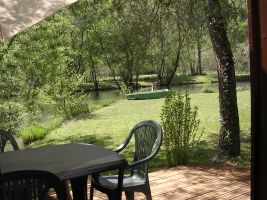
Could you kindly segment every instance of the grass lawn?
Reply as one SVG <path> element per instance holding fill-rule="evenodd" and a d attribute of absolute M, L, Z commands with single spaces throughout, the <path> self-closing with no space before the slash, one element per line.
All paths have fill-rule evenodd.
<path fill-rule="evenodd" d="M 126 137 L 133 126 L 140 121 L 148 119 L 152 119 L 160 123 L 160 117 L 161 109 L 165 99 L 156 99 L 154 100 L 120 100 L 107 107 L 105 107 L 94 112 L 86 118 L 73 120 L 65 122 L 61 127 L 53 131 L 43 140 L 33 143 L 31 147 L 77 142 L 91 143 L 113 149 L 119 145 Z M 190 95 L 192 104 L 198 107 L 198 116 L 201 121 L 199 132 L 204 128 L 204 132 L 200 142 L 195 147 L 193 150 L 190 162 L 192 164 L 215 164 L 214 157 L 216 154 L 216 147 L 218 142 L 219 122 L 218 93 L 199 93 Z M 238 91 L 238 100 L 240 121 L 242 149 L 242 155 L 231 162 L 244 166 L 248 166 L 250 162 L 250 90 Z M 158 167 L 165 166 L 164 156 L 164 152 L 160 151 L 158 156 L 151 163 L 152 167 Z M 126 157 L 130 157 L 130 149 L 125 154 Z"/>

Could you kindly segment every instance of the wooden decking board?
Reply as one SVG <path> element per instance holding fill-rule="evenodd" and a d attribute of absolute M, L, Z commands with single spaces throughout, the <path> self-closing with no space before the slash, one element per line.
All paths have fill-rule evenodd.
<path fill-rule="evenodd" d="M 192 186 L 184 185 L 179 185 L 175 187 L 160 188 L 162 189 L 155 192 L 153 191 L 153 187 L 152 190 L 153 197 L 161 194 L 162 192 L 160 191 L 164 191 L 164 193 L 170 193 L 168 192 L 175 193 L 179 193 L 180 197 L 182 195 L 183 198 L 190 199 L 194 199 L 194 198 L 207 193 L 211 193 L 221 188 L 222 186 L 220 185 L 216 185 L 210 188 L 208 184 L 204 185 L 200 184 L 197 184 Z M 224 187 L 229 189 L 230 184 L 226 185 L 223 185 L 223 188 Z M 236 187 L 239 188 L 241 187 L 237 185 Z M 228 191 L 227 189 L 226 191 Z"/>
<path fill-rule="evenodd" d="M 195 185 L 179 185 L 178 188 L 184 187 L 186 192 L 189 192 L 190 195 L 192 193 L 196 194 L 197 193 L 198 195 L 210 192 L 211 191 L 217 190 L 218 189 L 222 187 L 229 187 L 230 184 L 224 185 L 217 185 L 219 184 L 215 185 L 213 183 L 213 185 L 211 188 L 209 184 L 204 184 L 206 185 L 201 184 L 197 184 Z"/>
<path fill-rule="evenodd" d="M 175 168 L 165 169 L 149 173 L 150 183 L 153 200 L 183 200 L 187 199 L 196 200 L 216 199 L 221 200 L 226 200 L 230 199 L 239 200 L 250 200 L 250 188 L 249 181 L 245 182 L 238 181 L 237 179 L 224 177 L 225 176 L 218 176 L 205 171 L 197 170 L 191 168 L 185 167 L 177 167 Z M 107 196 L 95 190 L 95 200 L 106 200 Z M 135 200 L 141 200 L 146 199 L 142 193 L 135 193 Z M 123 200 L 125 200 L 125 196 L 123 192 Z"/>
<path fill-rule="evenodd" d="M 242 194 L 231 199 L 232 200 L 246 200 L 250 199 L 250 192 L 245 192 L 247 193 Z"/>
<path fill-rule="evenodd" d="M 177 187 L 182 187 L 189 188 L 187 187 L 194 188 L 196 187 L 200 189 L 203 188 L 210 188 L 210 181 L 206 180 L 193 180 L 191 181 L 177 180 L 174 178 L 167 179 L 165 179 L 161 182 L 157 181 L 156 185 L 155 183 L 152 179 L 151 184 L 151 188 L 155 190 L 162 188 Z M 213 181 L 213 187 L 211 188 L 214 188 L 214 185 L 218 185 L 218 187 L 229 186 L 227 185 L 234 184 L 239 184 L 240 186 L 240 183 L 236 181 L 232 182 L 234 181 Z"/>
<path fill-rule="evenodd" d="M 234 198 L 237 194 L 242 194 L 247 191 L 248 188 L 247 186 L 233 185 L 229 185 L 228 187 L 218 188 L 214 190 L 212 190 L 207 193 L 200 194 L 192 199 L 204 199 L 202 200 L 211 199 L 224 199 L 225 196 L 229 196 L 229 194 L 234 194 Z M 246 190 L 246 191 L 241 191 L 239 190 L 243 188 L 247 189 Z M 230 197 L 226 199 L 231 199 Z"/>
<path fill-rule="evenodd" d="M 184 178 L 186 177 L 182 174 L 178 173 L 172 173 L 172 174 L 166 177 L 165 176 L 161 176 L 155 180 L 153 177 L 149 176 L 150 180 L 154 180 L 150 182 L 152 183 L 150 184 L 156 184 L 154 185 L 161 184 L 162 184 L 169 181 L 176 181 L 180 183 L 187 183 L 197 184 L 203 182 L 210 182 L 208 181 L 216 182 L 221 183 L 219 184 L 226 183 L 232 183 L 232 180 L 229 180 L 225 178 L 223 180 L 222 178 L 218 179 L 216 177 L 212 177 L 211 179 L 210 175 L 201 176 L 197 176 L 197 175 L 189 177 L 190 178 Z"/>
<path fill-rule="evenodd" d="M 181 179 L 177 178 L 179 176 L 174 175 L 168 178 L 165 177 L 161 179 L 154 181 L 154 180 L 150 178 L 152 186 L 154 183 L 154 185 L 165 184 L 163 183 L 171 181 L 175 182 L 180 183 L 180 184 L 185 183 L 189 185 L 201 184 L 201 183 L 203 184 L 211 182 L 216 183 L 225 184 L 229 184 L 234 182 L 231 180 L 220 180 L 212 179 L 214 180 L 209 179 L 199 178 L 194 177 L 185 179 L 184 177 L 181 177 Z"/>
<path fill-rule="evenodd" d="M 185 171 L 186 170 L 181 171 L 180 172 L 178 168 L 176 172 L 169 172 L 171 173 L 161 175 L 161 173 L 159 170 L 157 178 L 153 178 L 156 177 L 151 175 L 153 174 L 149 174 L 149 178 L 154 180 L 154 181 L 158 180 L 162 181 L 163 178 L 168 178 L 169 180 L 169 177 L 173 177 L 177 179 L 182 178 L 182 180 L 185 180 L 192 181 L 192 179 L 197 180 L 195 179 L 200 180 L 204 179 L 208 181 L 214 181 L 214 180 L 231 182 L 231 180 L 224 178 L 226 177 L 218 176 L 211 176 L 211 174 L 197 170 L 197 172 L 195 173 L 190 173 L 189 170 Z M 153 173 L 155 173 L 154 171 Z"/>
<path fill-rule="evenodd" d="M 236 197 L 237 193 L 240 194 L 240 193 L 244 193 L 248 191 L 246 187 L 242 187 L 244 188 L 239 188 L 235 190 L 228 191 L 227 193 L 221 194 L 221 195 L 216 198 L 218 199 L 223 199 L 228 200 Z"/>

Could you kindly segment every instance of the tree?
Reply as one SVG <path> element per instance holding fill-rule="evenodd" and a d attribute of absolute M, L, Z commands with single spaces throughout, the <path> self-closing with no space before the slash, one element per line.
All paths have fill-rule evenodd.
<path fill-rule="evenodd" d="M 151 36 L 151 28 L 153 23 L 154 17 L 153 17 L 157 11 L 157 5 L 153 1 L 143 0 L 139 0 L 137 1 L 114 1 L 111 8 L 113 16 L 111 17 L 113 24 L 113 28 L 110 30 L 113 31 L 113 41 L 116 41 L 116 43 L 113 42 L 113 58 L 115 55 L 118 68 L 117 69 L 118 73 L 125 85 L 138 88 L 138 82 L 139 76 L 143 71 L 147 56 L 147 52 L 150 44 Z M 134 75 L 135 77 L 135 84 L 134 81 Z"/>
<path fill-rule="evenodd" d="M 207 0 L 207 12 L 208 26 L 210 37 L 217 60 L 218 64 L 217 67 L 219 86 L 219 95 L 220 115 L 221 125 L 219 141 L 219 147 L 222 154 L 232 156 L 238 156 L 240 153 L 240 132 L 238 110 L 237 104 L 236 87 L 235 73 L 233 56 L 230 44 L 227 33 L 227 25 L 222 10 L 222 6 L 220 0 Z"/>
<path fill-rule="evenodd" d="M 167 0 L 160 3 L 160 8 L 155 21 L 155 34 L 153 42 L 152 50 L 151 51 L 154 55 L 154 59 L 156 63 L 157 70 L 158 82 L 162 85 L 170 85 L 177 71 L 180 66 L 181 60 L 183 56 L 183 49 L 185 46 L 186 38 L 189 30 L 188 25 L 189 13 L 187 9 L 187 0 L 167 1 Z"/>
<path fill-rule="evenodd" d="M 188 22 L 189 28 L 190 26 L 189 37 L 189 42 L 192 41 L 197 51 L 197 65 L 196 70 L 192 69 L 191 72 L 193 72 L 192 75 L 197 74 L 202 75 L 203 72 L 202 67 L 202 55 L 203 47 L 205 42 L 207 29 L 205 16 L 203 14 L 204 11 L 203 2 L 199 1 L 189 1 L 188 5 L 188 9 L 190 13 L 194 13 L 193 15 L 189 17 Z"/>

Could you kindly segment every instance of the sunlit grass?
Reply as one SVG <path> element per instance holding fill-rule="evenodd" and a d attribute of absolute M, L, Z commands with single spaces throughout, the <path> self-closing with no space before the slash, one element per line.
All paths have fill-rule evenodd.
<path fill-rule="evenodd" d="M 67 121 L 59 128 L 51 132 L 45 139 L 35 143 L 31 146 L 33 147 L 58 144 L 76 142 L 92 143 L 112 149 L 118 146 L 126 137 L 133 126 L 140 121 L 150 119 L 161 122 L 160 117 L 161 109 L 165 99 L 156 99 L 154 100 L 120 100 L 108 106 L 95 111 L 86 118 Z M 215 154 L 218 141 L 219 125 L 218 93 L 196 93 L 198 94 L 190 94 L 192 105 L 198 107 L 198 116 L 201 121 L 200 126 L 199 133 L 204 130 L 200 143 L 197 145 L 192 153 L 191 163 L 213 163 L 212 159 Z M 248 165 L 250 161 L 250 90 L 238 91 L 238 100 L 241 134 L 242 148 L 242 154 L 240 158 L 235 160 L 237 162 L 242 165 Z M 156 159 L 152 163 L 153 167 L 164 166 L 164 153 L 160 152 Z"/>

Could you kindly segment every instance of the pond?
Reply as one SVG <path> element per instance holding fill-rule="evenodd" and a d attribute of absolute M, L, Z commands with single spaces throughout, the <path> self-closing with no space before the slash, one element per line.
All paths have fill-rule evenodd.
<path fill-rule="evenodd" d="M 120 95 L 119 90 L 109 90 L 111 91 L 106 91 L 92 92 L 88 93 L 90 94 L 88 98 L 88 100 L 92 102 L 94 104 L 108 104 L 113 102 L 121 98 Z"/>
<path fill-rule="evenodd" d="M 95 92 L 91 92 L 89 97 L 89 101 L 92 101 L 92 103 L 97 104 L 106 104 L 111 103 L 121 98 L 118 90 L 113 90 L 109 91 L 101 91 L 97 93 Z M 202 93 L 204 88 L 206 88 L 213 91 L 214 92 L 218 92 L 218 83 L 212 83 L 210 84 L 198 84 L 178 85 L 173 85 L 168 89 L 175 90 L 184 92 L 188 91 L 191 94 L 198 93 Z M 250 90 L 250 82 L 237 82 L 237 90 Z M 147 91 L 151 90 L 150 86 L 145 88 L 143 88 L 139 91 Z M 166 89 L 166 87 L 162 87 L 161 89 Z"/>

